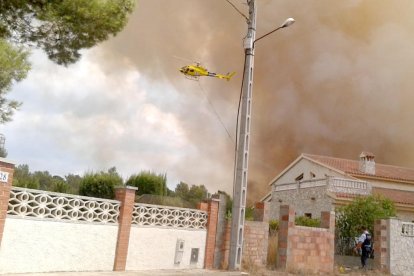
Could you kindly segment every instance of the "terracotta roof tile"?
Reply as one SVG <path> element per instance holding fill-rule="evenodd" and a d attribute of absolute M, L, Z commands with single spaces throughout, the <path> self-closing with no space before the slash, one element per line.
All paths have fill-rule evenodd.
<path fill-rule="evenodd" d="M 377 194 L 382 195 L 396 203 L 400 203 L 405 204 L 414 205 L 414 192 L 405 191 L 399 190 L 382 188 L 378 188 L 374 187 L 372 192 L 374 193 L 372 194 Z"/>
<path fill-rule="evenodd" d="M 376 195 L 381 195 L 391 200 L 395 203 L 397 203 L 409 205 L 414 205 L 414 192 L 409 192 L 400 190 L 381 188 L 375 188 L 374 186 L 373 190 L 373 194 Z M 335 193 L 336 198 L 346 198 L 353 199 L 358 197 L 359 195 L 350 194 L 344 193 Z"/>
<path fill-rule="evenodd" d="M 404 181 L 409 182 L 414 182 L 414 169 L 388 165 L 380 164 L 376 163 L 375 168 L 375 175 L 367 174 L 364 173 L 359 170 L 359 161 L 355 160 L 344 159 L 324 156 L 315 155 L 307 154 L 303 155 L 315 161 L 319 162 L 336 169 L 348 174 L 355 176 L 359 176 L 363 177 L 365 176 L 382 178 L 392 180 Z"/>
<path fill-rule="evenodd" d="M 357 198 L 359 195 L 352 194 L 346 193 L 335 193 L 335 196 L 338 198 Z"/>

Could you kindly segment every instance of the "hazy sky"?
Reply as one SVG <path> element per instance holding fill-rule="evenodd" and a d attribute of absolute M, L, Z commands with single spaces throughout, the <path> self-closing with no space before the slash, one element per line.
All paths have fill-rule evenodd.
<path fill-rule="evenodd" d="M 51 63 L 41 51 L 34 51 L 31 57 L 33 68 L 26 80 L 14 86 L 9 97 L 25 102 L 11 123 L 0 127 L 5 136 L 9 158 L 19 164 L 28 164 L 32 170 L 46 170 L 59 175 L 105 169 L 114 165 L 125 178 L 144 169 L 167 173 L 170 189 L 181 180 L 193 184 L 205 184 L 211 193 L 219 189 L 232 192 L 235 124 L 244 56 L 242 40 L 246 33 L 246 22 L 225 0 L 141 0 L 124 31 L 114 38 L 85 52 L 79 62 L 66 68 Z M 258 0 L 258 37 L 278 26 L 288 17 L 296 18 L 296 23 L 289 28 L 281 30 L 256 44 L 252 131 L 249 179 L 249 199 L 257 199 L 267 192 L 267 183 L 302 152 L 356 159 L 361 151 L 367 150 L 375 153 L 377 162 L 414 167 L 414 129 L 411 117 L 414 91 L 414 2 L 410 0 L 355 0 L 343 1 L 321 0 Z M 185 79 L 177 70 L 192 61 L 199 61 L 211 71 L 221 73 L 236 71 L 237 75 L 229 82 L 212 78 L 202 79 L 198 82 Z M 234 4 L 246 14 L 247 8 L 243 1 L 233 0 Z M 222 123 L 226 126 L 233 138 L 228 137 Z"/>

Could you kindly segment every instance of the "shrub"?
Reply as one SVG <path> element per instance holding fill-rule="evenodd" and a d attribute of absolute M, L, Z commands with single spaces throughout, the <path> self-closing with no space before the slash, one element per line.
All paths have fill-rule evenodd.
<path fill-rule="evenodd" d="M 110 199 L 114 199 L 115 195 L 114 191 L 114 187 L 122 185 L 122 178 L 115 172 L 107 171 L 109 172 L 90 173 L 86 173 L 83 178 L 80 184 L 79 191 L 80 195 L 102 198 Z"/>
<path fill-rule="evenodd" d="M 371 234 L 373 231 L 374 220 L 395 216 L 396 213 L 394 203 L 389 199 L 378 195 L 356 198 L 353 202 L 348 205 L 336 209 L 336 229 L 341 237 L 353 237 L 358 236 L 361 232 L 357 229 L 361 226 L 366 226 Z"/>
<path fill-rule="evenodd" d="M 245 220 L 248 221 L 253 221 L 254 219 L 254 208 L 252 207 L 246 207 L 245 210 Z"/>
<path fill-rule="evenodd" d="M 300 226 L 315 227 L 319 227 L 320 225 L 320 219 L 313 219 L 306 216 L 299 216 L 295 218 L 295 224 Z"/>
<path fill-rule="evenodd" d="M 138 188 L 137 194 L 139 195 L 148 194 L 166 196 L 167 194 L 166 178 L 166 174 L 159 174 L 149 171 L 143 171 L 138 174 L 135 174 L 129 177 L 129 178 L 126 182 L 126 186 L 133 186 Z"/>
<path fill-rule="evenodd" d="M 279 229 L 279 221 L 277 220 L 270 220 L 269 223 L 269 230 L 272 231 L 278 231 Z"/>

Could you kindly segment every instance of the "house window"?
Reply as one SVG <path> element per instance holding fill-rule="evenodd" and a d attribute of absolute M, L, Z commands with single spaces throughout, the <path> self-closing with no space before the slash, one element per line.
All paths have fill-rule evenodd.
<path fill-rule="evenodd" d="M 295 178 L 295 181 L 299 181 L 303 179 L 304 175 L 303 173 L 301 174 Z"/>
<path fill-rule="evenodd" d="M 310 213 L 305 213 L 304 216 L 308 218 L 312 218 L 312 214 Z"/>
<path fill-rule="evenodd" d="M 312 172 L 310 172 L 310 178 L 312 179 L 316 177 L 316 175 Z"/>

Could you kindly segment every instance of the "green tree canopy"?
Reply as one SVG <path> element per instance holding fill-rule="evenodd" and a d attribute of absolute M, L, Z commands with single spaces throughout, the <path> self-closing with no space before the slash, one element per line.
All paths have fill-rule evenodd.
<path fill-rule="evenodd" d="M 129 14 L 133 11 L 136 0 L 0 0 L 0 124 L 10 121 L 14 112 L 22 104 L 16 101 L 6 99 L 5 95 L 14 83 L 25 78 L 30 67 L 28 60 L 28 53 L 25 49 L 32 47 L 40 48 L 48 55 L 49 59 L 59 64 L 68 65 L 77 61 L 81 57 L 80 50 L 90 48 L 107 39 L 112 35 L 116 35 L 126 25 Z"/>
<path fill-rule="evenodd" d="M 126 181 L 126 185 L 131 186 L 138 187 L 137 195 L 150 194 L 163 196 L 167 196 L 167 188 L 166 183 L 167 179 L 166 174 L 159 174 L 149 171 L 141 171 L 141 173 L 130 176 L 128 180 Z"/>
<path fill-rule="evenodd" d="M 82 180 L 82 177 L 78 175 L 74 174 L 69 174 L 65 176 L 65 181 L 66 183 L 69 187 L 68 193 L 75 194 L 79 194 L 79 190 L 80 184 Z"/>
<path fill-rule="evenodd" d="M 208 191 L 204 185 L 192 185 L 189 191 L 187 200 L 195 206 L 200 202 L 208 198 Z"/>
<path fill-rule="evenodd" d="M 3 147 L 0 147 L 0 157 L 5 158 L 6 158 L 8 154 L 7 150 Z"/>
<path fill-rule="evenodd" d="M 62 177 L 57 176 L 53 176 L 52 179 L 52 184 L 51 189 L 53 192 L 64 193 L 69 193 L 70 191 L 70 187 Z"/>
<path fill-rule="evenodd" d="M 7 92 L 9 91 L 13 83 L 17 82 L 25 78 L 30 67 L 30 66 L 27 60 L 28 53 L 22 49 L 14 46 L 9 43 L 5 40 L 0 37 L 0 124 L 10 121 L 13 114 L 16 109 L 20 106 L 19 102 L 12 100 L 8 100 L 6 97 Z"/>
<path fill-rule="evenodd" d="M 26 188 L 35 189 L 39 189 L 40 185 L 39 180 L 30 172 L 29 167 L 27 164 L 24 164 L 16 166 L 14 171 L 13 178 L 13 186 Z"/>
<path fill-rule="evenodd" d="M 356 198 L 351 204 L 341 207 L 336 210 L 336 225 L 341 237 L 354 237 L 360 235 L 359 227 L 365 226 L 369 229 L 370 233 L 373 233 L 374 220 L 395 216 L 396 213 L 394 203 L 389 199 L 376 195 L 372 196 Z"/>
<path fill-rule="evenodd" d="M 128 15 L 133 11 L 135 0 L 78 0 L 8 0 L 0 2 L 0 38 L 4 38 L 16 44 L 34 46 L 43 49 L 51 60 L 57 63 L 66 65 L 75 62 L 79 59 L 81 49 L 89 48 L 107 39 L 111 35 L 117 34 L 127 23 Z"/>
<path fill-rule="evenodd" d="M 208 191 L 204 185 L 191 185 L 191 188 L 187 183 L 183 182 L 181 182 L 176 186 L 175 191 L 175 195 L 187 201 L 194 207 L 200 202 L 208 197 Z"/>
<path fill-rule="evenodd" d="M 37 189 L 56 192 L 65 193 L 79 194 L 79 186 L 82 178 L 78 175 L 71 174 L 63 178 L 57 175 L 52 176 L 48 171 L 40 171 L 30 172 L 29 167 L 26 163 L 22 165 L 18 165 L 15 169 L 13 180 L 13 185 L 15 186 L 27 188 Z"/>
<path fill-rule="evenodd" d="M 188 184 L 184 182 L 180 182 L 176 187 L 174 191 L 176 196 L 181 198 L 185 200 L 188 198 L 189 189 L 189 185 Z"/>
<path fill-rule="evenodd" d="M 218 194 L 223 194 L 225 196 L 226 202 L 226 216 L 229 217 L 231 216 L 232 210 L 233 201 L 231 196 L 227 193 L 224 191 L 218 190 L 216 194 L 215 192 L 216 196 Z"/>
<path fill-rule="evenodd" d="M 123 181 L 119 174 L 117 173 L 115 168 L 111 168 L 106 172 L 100 171 L 102 172 L 95 173 L 91 172 L 84 175 L 81 181 L 79 189 L 79 194 L 81 195 L 101 198 L 114 199 L 115 195 L 114 191 L 116 186 L 122 186 Z"/>
<path fill-rule="evenodd" d="M 53 176 L 47 171 L 34 171 L 36 172 L 32 173 L 33 177 L 39 182 L 39 189 L 48 191 L 52 191 L 53 183 Z"/>

